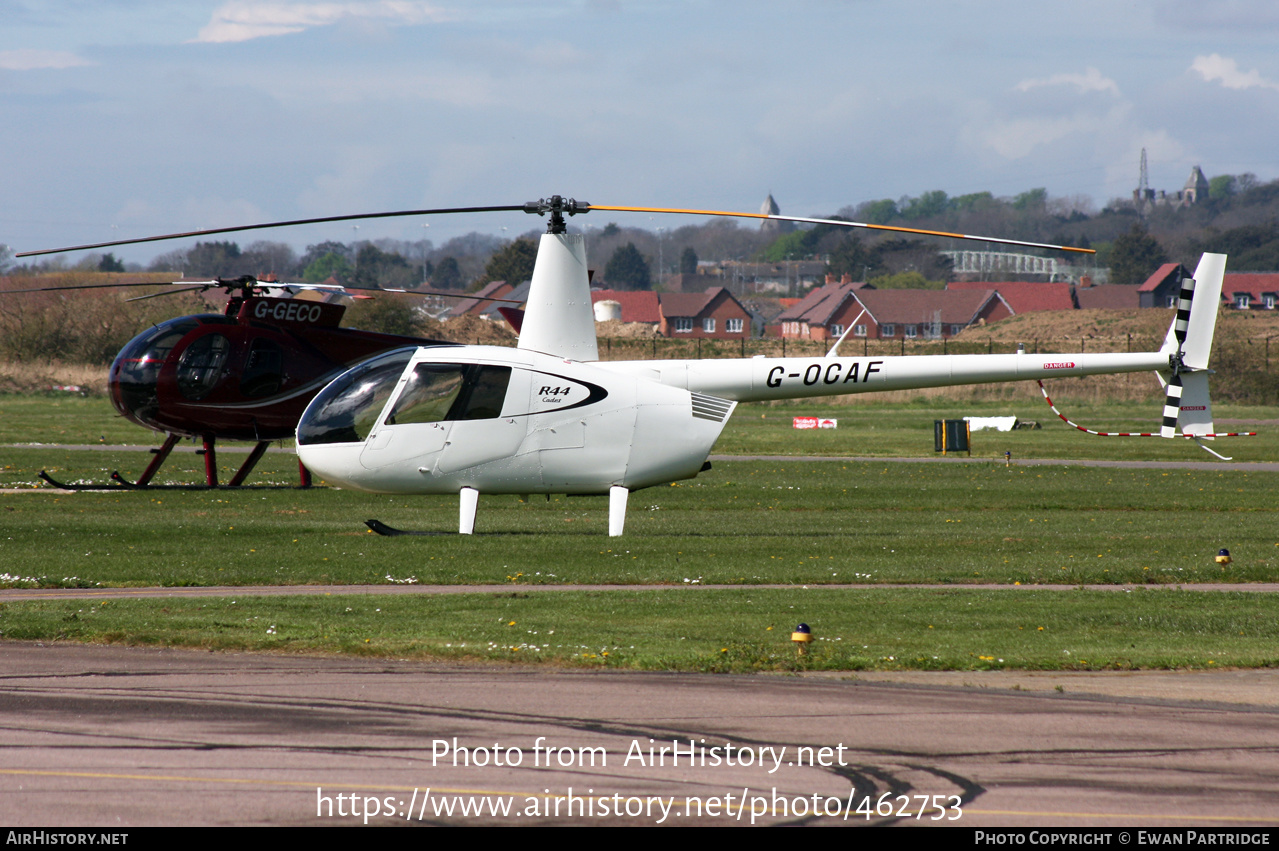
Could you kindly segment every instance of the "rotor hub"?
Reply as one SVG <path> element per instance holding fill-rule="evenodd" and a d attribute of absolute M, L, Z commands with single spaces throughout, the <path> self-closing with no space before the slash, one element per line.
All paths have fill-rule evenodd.
<path fill-rule="evenodd" d="M 524 204 L 523 208 L 526 213 L 535 214 L 541 216 L 550 214 L 547 233 L 552 234 L 561 234 L 566 231 L 565 212 L 570 216 L 580 213 L 584 214 L 590 210 L 590 205 L 585 202 L 579 202 L 572 198 L 566 199 L 558 195 L 554 195 L 549 198 L 544 198 Z"/>

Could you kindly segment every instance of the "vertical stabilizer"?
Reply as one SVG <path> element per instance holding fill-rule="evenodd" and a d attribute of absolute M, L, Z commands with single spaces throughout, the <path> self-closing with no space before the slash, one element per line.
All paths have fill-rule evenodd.
<path fill-rule="evenodd" d="M 1194 274 L 1193 299 L 1182 349 L 1184 366 L 1193 369 L 1206 369 L 1208 365 L 1221 295 L 1226 261 L 1226 254 L 1203 254 Z M 1162 350 L 1174 353 L 1176 349 L 1175 325 L 1170 328 Z"/>
<path fill-rule="evenodd" d="M 1178 422 L 1181 435 L 1211 435 L 1214 430 L 1208 384 L 1208 372 L 1191 372 L 1180 377 L 1184 386 L 1180 401 Z"/>
<path fill-rule="evenodd" d="M 1203 254 L 1192 279 L 1184 281 L 1178 303 L 1178 313 L 1168 333 L 1161 351 L 1173 356 L 1180 350 L 1180 365 L 1174 363 L 1170 374 L 1158 373 L 1160 381 L 1165 384 L 1167 393 L 1160 436 L 1171 437 L 1179 434 L 1212 441 L 1214 432 L 1208 383 L 1208 366 L 1223 284 L 1226 256 L 1219 254 Z"/>
<path fill-rule="evenodd" d="M 598 353 L 583 234 L 542 234 L 520 333 L 518 348 L 581 361 L 598 361 Z"/>

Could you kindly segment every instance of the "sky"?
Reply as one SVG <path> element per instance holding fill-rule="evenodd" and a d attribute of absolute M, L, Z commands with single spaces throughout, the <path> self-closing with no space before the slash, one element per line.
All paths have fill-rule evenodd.
<path fill-rule="evenodd" d="M 1153 189 L 1180 189 L 1195 164 L 1209 176 L 1253 172 L 1263 181 L 1279 178 L 1279 5 L 1267 0 L 1075 0 L 950 2 L 843 0 L 775 2 L 340 0 L 286 2 L 129 0 L 0 0 L 0 243 L 19 251 L 235 224 L 399 209 L 518 204 L 555 193 L 599 204 L 756 211 L 770 191 L 786 215 L 828 215 L 858 202 L 942 190 L 953 196 L 986 190 L 1003 197 L 1046 186 L 1051 196 L 1087 196 L 1097 208 L 1134 190 L 1143 146 Z M 444 240 L 471 231 L 513 236 L 539 226 L 526 214 L 506 213 L 316 226 L 233 237 L 243 245 L 261 237 L 295 244 L 379 238 Z M 677 227 L 699 219 L 598 212 L 574 224 Z M 122 258 L 140 263 L 190 242 L 117 249 Z"/>

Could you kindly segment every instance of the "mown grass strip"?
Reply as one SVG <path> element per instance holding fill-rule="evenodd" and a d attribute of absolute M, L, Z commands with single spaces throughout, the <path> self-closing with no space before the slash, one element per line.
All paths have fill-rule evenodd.
<path fill-rule="evenodd" d="M 1208 461 L 1212 458 L 1185 440 L 1102 438 L 1081 434 L 1060 422 L 1030 384 L 997 386 L 1010 392 L 1006 400 L 972 400 L 920 395 L 906 401 L 884 401 L 874 394 L 841 399 L 740 405 L 714 448 L 715 454 L 814 455 L 901 457 L 934 457 L 933 420 L 970 416 L 1012 416 L 1042 424 L 1042 428 L 1004 433 L 984 431 L 973 434 L 974 456 L 992 458 L 1010 450 L 1015 458 Z M 159 445 L 163 438 L 118 416 L 106 398 L 54 398 L 0 394 L 0 444 L 46 443 Z M 1150 402 L 1072 401 L 1054 386 L 1051 391 L 1068 415 L 1085 426 L 1106 431 L 1158 431 L 1162 411 L 1162 397 Z M 1220 431 L 1261 431 L 1261 437 L 1217 440 L 1214 448 L 1241 461 L 1276 461 L 1275 440 L 1279 410 L 1272 407 L 1219 405 L 1213 408 L 1217 421 L 1243 420 L 1253 424 L 1222 426 Z M 794 416 L 836 417 L 840 426 L 834 430 L 796 430 L 791 426 Z M 185 481 L 203 481 L 198 460 L 175 455 L 165 467 L 166 475 L 179 468 L 191 471 Z M 69 461 L 67 475 L 88 477 L 96 462 L 91 457 Z M 222 461 L 228 479 L 242 455 L 227 454 Z M 29 476 L 54 461 L 26 470 Z"/>
<path fill-rule="evenodd" d="M 1146 584 L 1277 581 L 1279 571 L 1279 474 L 1224 471 L 923 464 L 919 463 L 724 462 L 697 479 L 633 494 L 624 537 L 607 538 L 607 499 L 482 496 L 476 536 L 381 538 L 368 533 L 361 521 L 374 516 L 395 527 L 450 532 L 456 528 L 456 498 L 381 496 L 339 490 L 177 491 L 0 494 L 0 584 L 23 586 L 373 584 L 413 580 L 426 584 L 788 584 L 901 583 Z M 1212 558 L 1224 546 L 1235 560 L 1224 568 Z M 269 468 L 289 456 L 268 456 L 266 477 L 288 472 Z"/>
<path fill-rule="evenodd" d="M 388 596 L 332 596 L 96 601 L 46 601 L 0 604 L 0 633 L 4 638 L 314 654 L 347 654 L 435 660 L 492 661 L 632 669 L 725 672 L 832 670 L 1084 670 L 1269 667 L 1279 664 L 1279 599 L 1274 595 L 1139 589 L 1127 592 L 947 589 L 832 589 L 677 590 L 539 593 L 512 592 L 424 597 Z M 799 656 L 789 639 L 792 628 L 801 621 L 811 625 L 815 639 L 807 656 Z"/>

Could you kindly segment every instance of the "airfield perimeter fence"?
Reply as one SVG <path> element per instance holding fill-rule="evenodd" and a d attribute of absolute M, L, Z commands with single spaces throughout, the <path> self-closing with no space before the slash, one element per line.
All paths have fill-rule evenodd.
<path fill-rule="evenodd" d="M 601 337 L 598 342 L 601 360 L 645 360 L 755 357 L 825 357 L 832 342 L 773 338 L 725 340 L 707 338 Z M 1213 398 L 1218 401 L 1255 405 L 1279 405 L 1279 337 L 1231 338 L 1219 330 L 1213 347 Z M 848 357 L 945 355 L 949 354 L 1015 354 L 1019 343 L 977 336 L 954 340 L 846 339 L 837 354 Z M 1113 399 L 1141 401 L 1163 398 L 1163 392 L 1153 379 L 1141 373 L 1054 380 L 1054 395 L 1094 400 Z M 1094 336 L 1030 339 L 1021 343 L 1028 354 L 1156 351 L 1162 344 L 1164 336 L 1126 334 L 1119 336 Z M 998 398 L 1026 393 L 1024 381 L 1018 390 L 1007 384 L 980 388 L 939 388 L 926 395 L 959 395 L 965 398 Z M 1029 393 L 1039 394 L 1031 384 Z"/>

